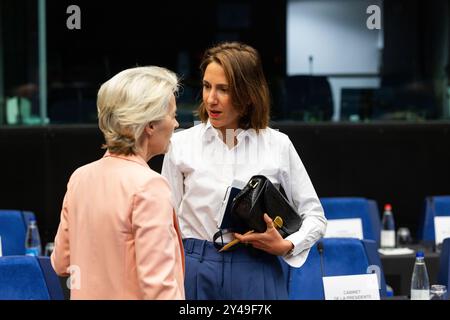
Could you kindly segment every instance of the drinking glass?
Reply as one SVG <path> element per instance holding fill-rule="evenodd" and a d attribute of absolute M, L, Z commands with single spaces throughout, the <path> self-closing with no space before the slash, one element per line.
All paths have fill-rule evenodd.
<path fill-rule="evenodd" d="M 50 243 L 47 243 L 45 247 L 45 251 L 44 255 L 46 256 L 50 256 L 52 253 L 54 249 L 54 243 L 52 242 L 48 242 Z"/>
<path fill-rule="evenodd" d="M 447 300 L 447 289 L 445 285 L 438 285 L 434 284 L 436 285 L 432 285 L 430 289 L 430 300 Z"/>
<path fill-rule="evenodd" d="M 411 233 L 410 232 L 409 228 L 402 227 L 397 230 L 397 247 L 407 247 L 408 245 L 412 243 Z"/>

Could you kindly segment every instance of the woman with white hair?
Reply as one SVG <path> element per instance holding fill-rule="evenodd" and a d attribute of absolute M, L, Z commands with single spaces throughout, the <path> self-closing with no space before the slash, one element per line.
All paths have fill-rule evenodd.
<path fill-rule="evenodd" d="M 171 200 L 171 192 L 166 179 L 149 168 L 147 163 L 153 156 L 166 153 L 173 131 L 177 127 L 175 94 L 178 89 L 177 75 L 166 69 L 154 66 L 133 68 L 121 72 L 102 85 L 98 93 L 97 103 L 99 126 L 105 137 L 107 151 L 102 158 L 79 168 L 70 177 L 63 203 L 60 222 L 51 259 L 55 271 L 60 275 L 71 275 L 71 299 L 184 299 L 184 254 L 177 220 Z"/>

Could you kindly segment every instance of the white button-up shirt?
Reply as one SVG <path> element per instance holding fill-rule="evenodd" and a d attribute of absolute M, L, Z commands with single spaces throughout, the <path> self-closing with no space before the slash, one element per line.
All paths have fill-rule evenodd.
<path fill-rule="evenodd" d="M 221 222 L 220 209 L 228 187 L 236 180 L 246 183 L 254 175 L 265 175 L 274 185 L 283 187 L 289 200 L 303 220 L 300 230 L 285 238 L 294 244 L 294 249 L 282 259 L 294 267 L 300 267 L 306 259 L 310 249 L 325 233 L 326 221 L 322 207 L 306 170 L 301 160 L 288 136 L 276 130 L 269 128 L 261 130 L 257 134 L 255 130 L 241 130 L 237 136 L 237 144 L 231 149 L 224 143 L 219 134 L 209 122 L 174 133 L 169 151 L 165 156 L 162 169 L 162 175 L 167 178 L 172 188 L 174 205 L 177 210 L 182 237 L 201 239 L 211 241 Z"/>

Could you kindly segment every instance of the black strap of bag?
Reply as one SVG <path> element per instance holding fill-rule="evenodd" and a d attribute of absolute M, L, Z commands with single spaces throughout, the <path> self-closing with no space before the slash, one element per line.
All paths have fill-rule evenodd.
<path fill-rule="evenodd" d="M 223 240 L 223 236 L 226 234 L 237 232 L 238 231 L 235 231 L 231 228 L 227 228 L 229 229 L 218 229 L 220 230 L 216 232 L 213 237 L 213 243 L 216 249 L 218 250 L 222 249 L 225 244 Z M 231 251 L 239 247 L 241 245 L 240 243 L 234 246 L 230 249 L 227 251 Z M 220 239 L 220 242 L 218 242 L 218 239 Z"/>

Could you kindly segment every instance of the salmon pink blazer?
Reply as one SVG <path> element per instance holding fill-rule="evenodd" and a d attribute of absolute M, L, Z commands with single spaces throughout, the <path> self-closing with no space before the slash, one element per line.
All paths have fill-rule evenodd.
<path fill-rule="evenodd" d="M 138 156 L 113 155 L 107 152 L 103 158 L 79 168 L 73 173 L 68 183 L 61 214 L 60 222 L 55 240 L 55 247 L 51 257 L 52 266 L 59 275 L 70 275 L 71 299 L 184 299 L 184 257 L 182 241 L 168 183 L 162 176 L 150 169 L 145 160 Z"/>

